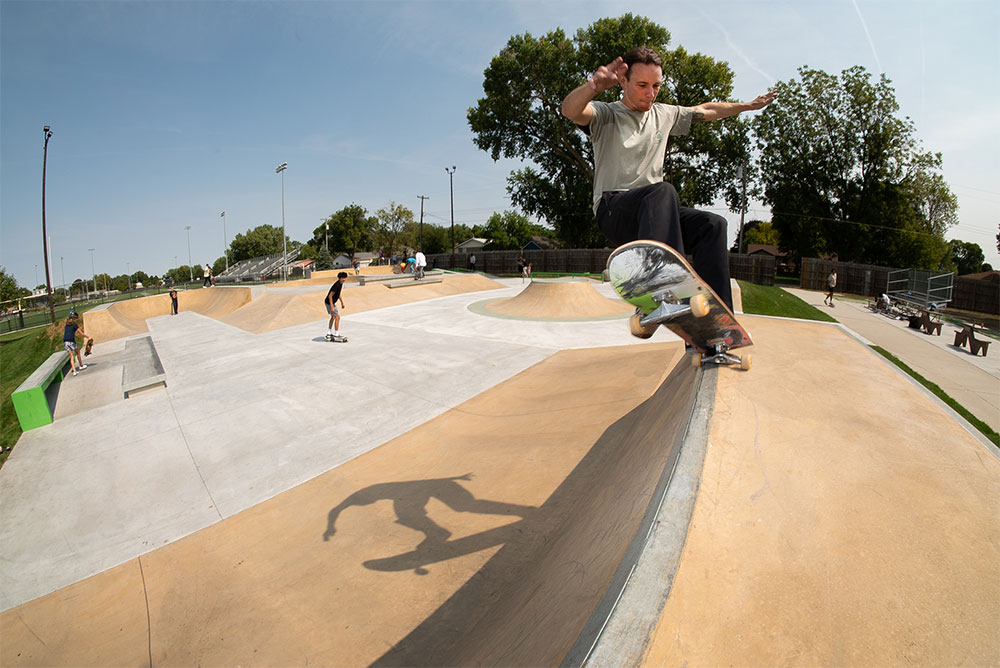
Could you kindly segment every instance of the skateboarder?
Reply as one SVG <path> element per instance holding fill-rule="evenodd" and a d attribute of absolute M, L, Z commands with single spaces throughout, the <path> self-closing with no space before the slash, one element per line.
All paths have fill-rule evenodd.
<path fill-rule="evenodd" d="M 589 80 L 569 93 L 562 103 L 562 114 L 577 124 L 590 138 L 594 152 L 593 206 L 599 229 L 615 247 L 640 238 L 663 242 L 681 252 L 693 255 L 693 268 L 731 309 L 732 299 L 728 262 L 726 219 L 716 214 L 681 206 L 675 188 L 664 180 L 664 162 L 669 136 L 688 134 L 693 123 L 721 119 L 765 107 L 776 98 L 773 90 L 749 102 L 708 102 L 692 107 L 683 107 L 655 102 L 663 80 L 662 61 L 657 51 L 647 47 L 637 47 L 596 71 Z M 622 100 L 610 104 L 593 100 L 596 95 L 617 85 L 622 87 Z"/>
<path fill-rule="evenodd" d="M 80 370 L 87 368 L 87 364 L 83 363 L 79 349 L 76 343 L 76 334 L 78 333 L 86 339 L 89 338 L 79 325 L 78 320 L 78 315 L 75 311 L 71 311 L 64 328 L 64 348 L 69 353 L 72 371 L 72 375 L 76 376 Z"/>
<path fill-rule="evenodd" d="M 211 284 L 211 267 L 206 263 L 203 269 L 203 287 L 209 287 Z"/>
<path fill-rule="evenodd" d="M 425 256 L 423 252 L 418 250 L 415 255 L 415 280 L 419 280 L 424 278 L 425 269 L 427 264 Z"/>
<path fill-rule="evenodd" d="M 332 285 L 325 298 L 325 303 L 327 311 L 330 315 L 330 320 L 328 324 L 328 333 L 326 336 L 326 341 L 331 341 L 342 342 L 346 341 L 346 337 L 342 337 L 339 332 L 340 314 L 337 304 L 338 299 L 340 302 L 340 308 L 344 307 L 344 303 L 342 297 L 343 284 L 348 276 L 346 272 L 339 272 L 337 276 L 338 280 Z"/>

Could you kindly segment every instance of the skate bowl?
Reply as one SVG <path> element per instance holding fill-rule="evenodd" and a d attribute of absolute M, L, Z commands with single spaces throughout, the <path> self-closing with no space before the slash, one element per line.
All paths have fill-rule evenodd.
<path fill-rule="evenodd" d="M 470 310 L 487 316 L 535 320 L 562 320 L 566 321 L 623 318 L 631 314 L 635 309 L 621 300 L 608 298 L 598 293 L 591 281 L 586 279 L 534 279 L 520 292 L 511 298 L 488 300 L 471 305 Z"/>
<path fill-rule="evenodd" d="M 170 294 L 161 294 L 102 305 L 83 314 L 83 328 L 87 335 L 101 342 L 148 332 L 147 318 L 171 314 Z M 212 288 L 178 291 L 179 310 L 192 311 L 218 319 L 251 302 L 253 296 L 250 287 L 216 287 Z"/>

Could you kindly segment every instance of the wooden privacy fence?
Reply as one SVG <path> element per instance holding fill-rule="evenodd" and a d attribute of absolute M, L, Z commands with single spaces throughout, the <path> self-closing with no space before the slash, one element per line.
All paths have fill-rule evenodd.
<path fill-rule="evenodd" d="M 555 250 L 514 251 L 477 251 L 475 270 L 492 274 L 518 274 L 517 261 L 521 255 L 532 265 L 532 272 L 579 274 L 602 274 L 612 249 L 561 249 Z M 774 285 L 775 261 L 771 256 L 729 254 L 731 277 L 764 285 Z M 441 269 L 470 269 L 469 254 L 457 253 L 428 255 L 427 260 L 430 267 Z"/>
<path fill-rule="evenodd" d="M 871 297 L 876 297 L 886 291 L 889 273 L 898 270 L 893 267 L 857 264 L 812 258 L 803 258 L 801 264 L 800 286 L 805 289 L 826 291 L 826 277 L 833 267 L 837 273 L 837 292 L 841 292 Z M 957 309 L 993 314 L 1000 314 L 1000 283 L 983 280 L 956 277 L 953 282 L 952 299 L 947 306 Z"/>

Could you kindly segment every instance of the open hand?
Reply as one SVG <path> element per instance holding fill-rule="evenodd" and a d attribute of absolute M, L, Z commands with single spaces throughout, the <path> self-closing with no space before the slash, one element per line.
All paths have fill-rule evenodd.
<path fill-rule="evenodd" d="M 748 104 L 750 110 L 757 110 L 767 106 L 776 99 L 776 90 L 772 90 L 759 96 L 747 104 Z"/>

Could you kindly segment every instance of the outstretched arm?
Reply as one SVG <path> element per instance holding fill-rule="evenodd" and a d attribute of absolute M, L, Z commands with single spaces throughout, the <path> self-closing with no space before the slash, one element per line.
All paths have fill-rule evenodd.
<path fill-rule="evenodd" d="M 772 90 L 760 96 L 749 102 L 708 102 L 693 107 L 695 115 L 693 122 L 709 121 L 716 120 L 736 115 L 744 112 L 762 109 L 775 100 L 777 92 Z"/>
<path fill-rule="evenodd" d="M 563 115 L 579 125 L 588 126 L 593 116 L 593 109 L 590 105 L 591 100 L 598 94 L 613 87 L 623 81 L 628 68 L 620 56 L 614 61 L 598 68 L 588 81 L 575 89 L 564 99 L 561 109 Z"/>

